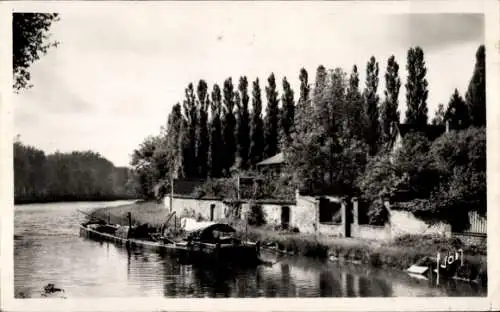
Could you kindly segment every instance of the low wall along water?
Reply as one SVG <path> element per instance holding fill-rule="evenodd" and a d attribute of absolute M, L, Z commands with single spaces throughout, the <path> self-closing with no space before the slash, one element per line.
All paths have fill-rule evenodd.
<path fill-rule="evenodd" d="M 262 207 L 267 224 L 298 229 L 301 233 L 322 235 L 326 236 L 351 237 L 370 240 L 389 241 L 404 235 L 439 235 L 447 237 L 452 237 L 451 225 L 441 223 L 430 225 L 417 218 L 410 212 L 391 209 L 389 202 L 384 202 L 389 212 L 389 222 L 384 226 L 376 226 L 364 224 L 359 224 L 358 209 L 358 200 L 354 197 L 349 204 L 344 198 L 336 197 L 327 197 L 326 200 L 339 206 L 339 212 L 326 215 L 333 215 L 332 220 L 325 220 L 323 209 L 334 209 L 329 206 L 322 207 L 319 199 L 313 197 L 301 195 L 296 191 L 295 201 L 291 202 L 271 200 L 260 200 L 256 203 Z M 172 200 L 173 206 L 170 210 L 170 196 L 164 197 L 164 205 L 166 209 L 173 211 L 179 216 L 186 216 L 213 221 L 226 218 L 229 211 L 235 207 L 226 203 L 221 198 L 207 198 L 199 199 L 187 196 L 175 196 Z M 466 233 L 456 234 L 475 243 L 485 239 L 485 235 L 477 235 L 471 236 Z M 240 206 L 241 210 L 241 218 L 244 219 L 249 209 L 248 203 L 241 202 Z M 346 219 L 351 221 L 346 223 Z"/>

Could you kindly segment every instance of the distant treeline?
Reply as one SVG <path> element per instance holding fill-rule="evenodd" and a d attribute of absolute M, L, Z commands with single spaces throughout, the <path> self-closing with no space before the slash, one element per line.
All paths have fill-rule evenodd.
<path fill-rule="evenodd" d="M 133 180 L 129 168 L 121 167 L 116 167 L 109 161 L 98 154 L 91 151 L 64 153 L 45 154 L 42 150 L 29 146 L 17 141 L 14 145 L 14 198 L 16 204 L 23 203 L 69 201 L 90 201 L 124 199 L 135 198 L 134 188 L 129 182 Z"/>

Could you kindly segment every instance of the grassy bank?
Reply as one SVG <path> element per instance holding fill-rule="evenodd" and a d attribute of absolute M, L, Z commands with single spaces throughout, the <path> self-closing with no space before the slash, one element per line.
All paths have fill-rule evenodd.
<path fill-rule="evenodd" d="M 272 229 L 248 227 L 248 239 L 276 246 L 282 251 L 289 253 L 308 257 L 325 258 L 331 258 L 336 260 L 367 264 L 377 267 L 395 268 L 404 270 L 426 257 L 435 257 L 438 251 L 447 252 L 451 246 L 464 249 L 464 266 L 459 269 L 457 276 L 466 279 L 476 281 L 484 285 L 487 283 L 487 265 L 486 246 L 467 246 L 455 239 L 446 239 L 434 237 L 420 237 L 410 236 L 401 238 L 389 243 L 384 243 L 353 238 L 316 236 L 308 234 L 273 231 Z M 241 224 L 237 225 L 233 224 L 237 227 L 240 233 L 245 233 L 245 226 Z"/>
<path fill-rule="evenodd" d="M 485 285 L 487 281 L 486 246 L 467 246 L 457 239 L 450 239 L 435 237 L 409 236 L 402 237 L 392 242 L 382 243 L 382 242 L 340 237 L 325 237 L 308 234 L 274 230 L 271 226 L 256 227 L 246 226 L 242 221 L 225 220 L 236 228 L 242 239 L 246 232 L 248 239 L 275 246 L 287 253 L 309 257 L 338 259 L 340 261 L 349 261 L 368 264 L 378 267 L 390 267 L 404 270 L 425 257 L 435 257 L 438 251 L 447 251 L 451 247 L 464 249 L 464 266 L 459 269 L 458 277 L 476 281 Z M 134 204 L 115 207 L 100 208 L 93 211 L 91 215 L 123 225 L 128 225 L 127 213 L 132 213 L 132 223 L 145 229 L 153 231 L 161 226 L 168 217 L 169 213 L 161 203 L 151 202 L 138 202 Z"/>

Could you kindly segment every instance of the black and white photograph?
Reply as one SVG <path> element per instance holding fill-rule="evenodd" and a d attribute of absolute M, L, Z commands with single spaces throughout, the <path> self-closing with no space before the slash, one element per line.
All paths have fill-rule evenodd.
<path fill-rule="evenodd" d="M 275 298 L 316 298 L 319 306 L 324 298 L 487 298 L 494 280 L 487 228 L 492 184 L 487 156 L 487 121 L 494 112 L 490 98 L 490 55 L 498 54 L 487 33 L 488 1 L 469 2 L 471 9 L 459 11 L 450 0 L 437 11 L 412 9 L 411 1 L 375 2 L 326 1 L 238 2 L 214 1 L 118 2 L 77 2 L 42 2 L 36 10 L 25 4 L 7 11 L 11 30 L 12 78 L 6 92 L 11 92 L 9 107 L 2 107 L 3 120 L 10 119 L 2 147 L 13 149 L 3 159 L 13 171 L 8 190 L 12 191 L 10 220 L 12 233 L 2 229 L 2 242 L 11 241 L 11 271 L 2 275 L 3 289 L 8 278 L 15 302 L 64 302 L 74 299 L 193 299 L 252 298 L 260 300 Z"/>

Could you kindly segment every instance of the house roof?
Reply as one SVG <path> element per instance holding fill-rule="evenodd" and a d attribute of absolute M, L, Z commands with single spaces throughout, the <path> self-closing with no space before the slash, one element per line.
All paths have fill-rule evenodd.
<path fill-rule="evenodd" d="M 258 163 L 257 162 L 257 166 L 264 166 L 271 165 L 282 164 L 284 161 L 284 155 L 283 153 L 279 153 L 275 155 L 262 161 Z"/>

